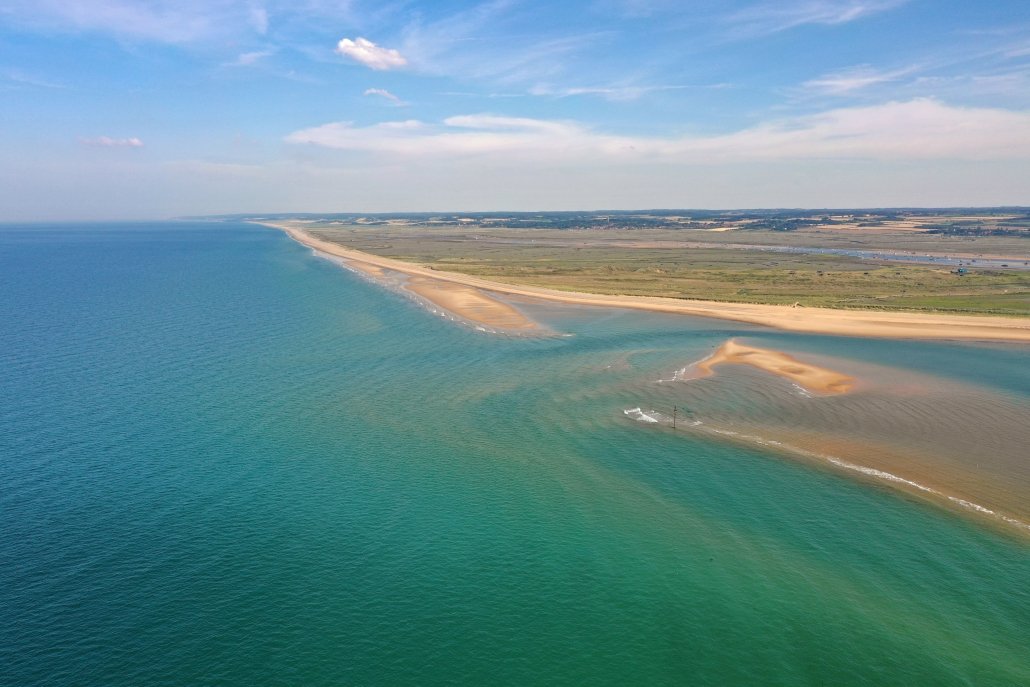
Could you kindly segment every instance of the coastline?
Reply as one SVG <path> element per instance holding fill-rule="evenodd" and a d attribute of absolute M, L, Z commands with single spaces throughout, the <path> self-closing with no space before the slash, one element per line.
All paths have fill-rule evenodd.
<path fill-rule="evenodd" d="M 478 288 L 449 281 L 431 278 L 373 263 L 363 258 L 340 254 L 332 249 L 332 245 L 307 236 L 315 245 L 296 236 L 288 230 L 291 237 L 327 258 L 338 262 L 345 267 L 362 275 L 379 286 L 403 292 L 436 313 L 488 333 L 517 336 L 546 334 L 547 330 L 515 307 Z"/>
<path fill-rule="evenodd" d="M 300 228 L 281 223 L 253 222 L 283 231 L 299 243 L 315 250 L 380 269 L 389 269 L 411 276 L 466 286 L 485 291 L 577 305 L 633 309 L 722 319 L 761 325 L 788 331 L 817 334 L 866 337 L 950 340 L 972 340 L 1017 343 L 1030 343 L 1030 320 L 1009 317 L 874 311 L 858 311 L 759 304 L 749 304 L 642 296 L 613 296 L 509 284 L 441 270 L 350 249 L 339 244 L 317 238 Z"/>

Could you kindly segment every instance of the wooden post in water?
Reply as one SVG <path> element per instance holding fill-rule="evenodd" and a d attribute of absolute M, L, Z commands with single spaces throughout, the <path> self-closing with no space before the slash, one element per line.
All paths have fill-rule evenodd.
<path fill-rule="evenodd" d="M 673 412 L 673 428 L 675 431 L 676 427 L 677 415 L 678 410 L 677 406 L 674 405 Z"/>

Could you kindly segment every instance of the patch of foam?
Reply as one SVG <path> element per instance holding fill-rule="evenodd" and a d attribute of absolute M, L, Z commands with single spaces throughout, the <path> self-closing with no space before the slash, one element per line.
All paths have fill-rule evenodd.
<path fill-rule="evenodd" d="M 698 363 L 693 363 L 678 370 L 674 371 L 670 378 L 666 379 L 664 378 L 657 380 L 657 383 L 684 381 L 690 378 L 689 375 L 690 372 Z"/>
<path fill-rule="evenodd" d="M 637 421 L 655 424 L 659 423 L 659 420 L 655 416 L 644 412 L 640 407 L 630 409 L 626 409 L 623 411 L 625 415 Z"/>
<path fill-rule="evenodd" d="M 804 451 L 795 447 L 789 447 L 793 450 L 805 453 L 811 456 L 821 458 L 834 465 L 849 470 L 888 481 L 903 484 L 924 492 L 943 497 L 942 493 L 930 487 L 885 471 L 851 463 L 835 457 Z"/>

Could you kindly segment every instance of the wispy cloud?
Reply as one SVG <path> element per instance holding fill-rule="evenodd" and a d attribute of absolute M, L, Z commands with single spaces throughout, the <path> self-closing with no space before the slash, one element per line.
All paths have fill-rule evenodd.
<path fill-rule="evenodd" d="M 772 34 L 804 25 L 840 25 L 893 9 L 904 4 L 909 0 L 765 0 L 728 15 L 724 20 L 738 36 L 752 36 Z"/>
<path fill-rule="evenodd" d="M 350 14 L 350 0 L 306 0 L 299 2 L 292 0 L 0 0 L 0 16 L 5 24 L 21 29 L 68 33 L 95 33 L 135 42 L 153 42 L 183 45 L 202 43 L 217 45 L 233 44 L 268 34 L 273 19 L 291 26 L 346 20 Z"/>
<path fill-rule="evenodd" d="M 493 0 L 431 21 L 417 20 L 410 23 L 403 32 L 402 49 L 414 68 L 424 73 L 478 80 L 490 80 L 503 84 L 520 86 L 556 76 L 566 70 L 571 58 L 586 49 L 600 45 L 613 34 L 608 31 L 576 31 L 568 27 L 537 26 L 528 31 L 520 22 L 519 8 L 524 4 L 511 0 Z"/>
<path fill-rule="evenodd" d="M 143 3 L 125 0 L 7 0 L 4 5 L 6 20 L 34 27 L 66 31 L 91 31 L 108 33 L 122 37 L 171 43 L 185 43 L 211 36 L 219 30 L 218 19 L 223 18 L 229 8 L 191 0 L 176 2 L 165 0 Z"/>
<path fill-rule="evenodd" d="M 861 65 L 825 74 L 817 78 L 804 82 L 803 87 L 808 90 L 828 95 L 848 95 L 874 85 L 895 81 L 915 73 L 920 68 L 913 66 L 885 71 L 875 69 L 869 65 Z"/>
<path fill-rule="evenodd" d="M 726 88 L 728 84 L 713 84 L 700 86 L 682 85 L 622 85 L 600 86 L 570 87 L 558 87 L 547 84 L 537 84 L 529 89 L 529 95 L 546 97 L 563 98 L 579 96 L 597 96 L 612 101 L 629 101 L 638 99 L 651 93 L 692 89 L 719 89 Z"/>
<path fill-rule="evenodd" d="M 672 10 L 681 10 L 683 5 L 677 0 L 599 0 L 594 3 L 596 8 L 604 12 L 613 12 L 623 17 L 636 19 L 649 17 Z"/>
<path fill-rule="evenodd" d="M 225 63 L 224 66 L 235 67 L 246 67 L 255 65 L 260 61 L 274 54 L 274 50 L 264 50 L 260 51 L 254 51 L 241 53 L 235 60 Z"/>
<path fill-rule="evenodd" d="M 114 148 L 140 148 L 144 147 L 143 141 L 139 137 L 118 138 L 114 138 L 106 136 L 99 136 L 92 138 L 83 138 L 79 140 L 83 145 L 95 147 Z"/>
<path fill-rule="evenodd" d="M 943 76 L 920 76 L 912 81 L 910 90 L 922 93 L 931 93 L 935 95 L 968 98 L 977 98 L 992 97 L 1013 98 L 1018 102 L 1030 102 L 1030 69 L 1005 72 L 974 74 L 963 74 Z"/>
<path fill-rule="evenodd" d="M 368 96 L 381 98 L 396 106 L 403 106 L 408 104 L 388 90 L 379 88 L 368 88 L 363 93 L 364 96 L 369 97 Z"/>
<path fill-rule="evenodd" d="M 249 18 L 251 26 L 262 36 L 268 32 L 269 24 L 269 19 L 267 10 L 262 7 L 252 7 L 249 12 Z"/>
<path fill-rule="evenodd" d="M 20 70 L 11 69 L 3 72 L 3 78 L 8 81 L 15 84 L 24 85 L 40 88 L 55 89 L 63 89 L 68 87 L 66 85 L 20 71 Z"/>
<path fill-rule="evenodd" d="M 360 127 L 344 121 L 293 132 L 285 140 L 336 149 L 406 156 L 506 155 L 513 159 L 581 162 L 600 159 L 703 163 L 720 163 L 729 160 L 782 160 L 816 158 L 901 159 L 1009 159 L 1030 157 L 1030 112 L 982 108 L 959 108 L 926 98 L 867 107 L 840 108 L 809 116 L 772 121 L 728 134 L 713 136 L 661 137 L 622 136 L 598 132 L 578 122 L 506 117 L 484 114 L 450 117 L 435 125 L 413 120 Z"/>
<path fill-rule="evenodd" d="M 1025 43 L 1027 44 L 1013 46 L 1004 52 L 1004 56 L 1008 58 L 1017 58 L 1030 56 L 1030 43 Z"/>
<path fill-rule="evenodd" d="M 372 69 L 381 71 L 399 68 L 407 65 L 407 59 L 397 50 L 382 47 L 363 37 L 359 37 L 353 40 L 348 38 L 341 39 L 338 43 L 336 49 L 337 54 L 351 59 Z"/>

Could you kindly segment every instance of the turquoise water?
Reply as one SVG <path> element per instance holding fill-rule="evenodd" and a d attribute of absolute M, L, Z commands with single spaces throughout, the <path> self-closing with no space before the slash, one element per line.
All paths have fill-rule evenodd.
<path fill-rule="evenodd" d="M 1030 546 L 1023 540 L 887 490 L 741 445 L 643 427 L 621 411 L 647 401 L 654 375 L 735 335 L 883 365 L 887 357 L 1024 405 L 1029 395 L 1027 353 L 1013 348 L 806 338 L 728 323 L 634 313 L 539 308 L 536 314 L 572 337 L 506 340 L 457 327 L 316 257 L 278 232 L 246 225 L 177 224 L 0 228 L 0 683 L 15 685 L 398 685 L 409 684 L 1030 685 Z M 971 349 L 989 353 L 967 364 Z"/>

